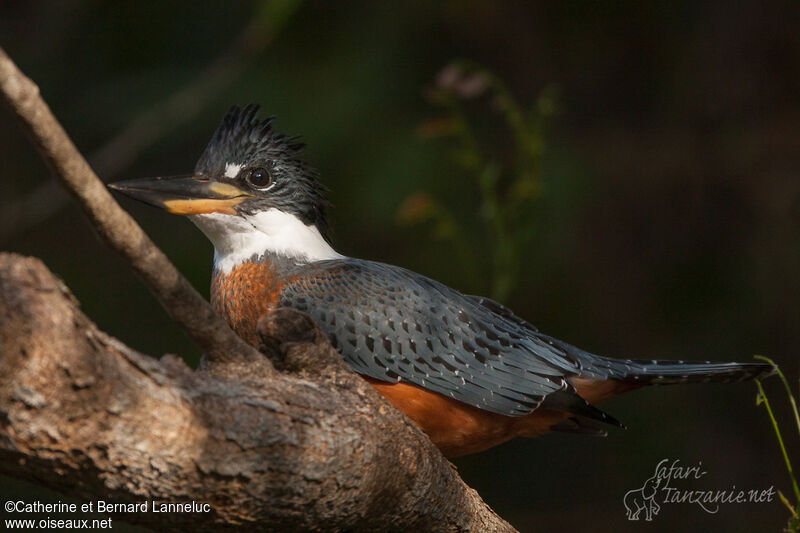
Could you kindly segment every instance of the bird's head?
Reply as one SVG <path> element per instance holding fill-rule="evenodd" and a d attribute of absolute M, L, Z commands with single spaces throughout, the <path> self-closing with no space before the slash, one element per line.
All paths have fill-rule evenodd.
<path fill-rule="evenodd" d="M 251 104 L 242 109 L 234 106 L 228 111 L 196 165 L 193 173 L 185 176 L 150 178 L 121 181 L 108 186 L 131 197 L 176 214 L 187 215 L 205 233 L 215 246 L 216 267 L 226 270 L 255 256 L 272 253 L 309 261 L 338 257 L 329 244 L 327 230 L 325 190 L 318 180 L 315 171 L 298 159 L 302 145 L 297 139 L 275 132 L 271 126 L 272 117 L 260 121 L 257 116 L 259 106 Z"/>

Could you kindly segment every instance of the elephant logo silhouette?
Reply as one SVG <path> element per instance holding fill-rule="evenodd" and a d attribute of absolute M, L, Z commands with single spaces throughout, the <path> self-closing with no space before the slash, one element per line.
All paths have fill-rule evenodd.
<path fill-rule="evenodd" d="M 655 473 L 652 477 L 647 480 L 641 488 L 628 491 L 625 495 L 623 500 L 626 510 L 626 515 L 628 520 L 639 520 L 640 512 L 645 511 L 645 521 L 652 521 L 653 515 L 658 514 L 660 507 L 655 500 L 661 480 Z"/>

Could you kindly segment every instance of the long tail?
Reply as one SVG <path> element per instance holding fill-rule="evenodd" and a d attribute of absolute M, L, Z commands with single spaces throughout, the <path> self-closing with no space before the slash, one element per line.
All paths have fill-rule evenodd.
<path fill-rule="evenodd" d="M 551 426 L 550 430 L 600 436 L 605 436 L 607 432 L 603 424 L 625 427 L 620 422 L 593 405 L 607 400 L 615 395 L 650 385 L 689 383 L 730 383 L 768 376 L 775 372 L 775 367 L 770 364 L 757 362 L 749 363 L 725 362 L 688 362 L 677 360 L 614 359 L 592 354 L 557 339 L 539 333 L 540 338 L 563 351 L 580 365 L 580 373 L 568 379 L 578 394 L 554 393 L 548 396 L 542 406 L 571 414 L 567 418 Z"/>
<path fill-rule="evenodd" d="M 592 354 L 554 338 L 542 335 L 547 341 L 560 348 L 578 361 L 582 365 L 580 377 L 595 380 L 615 380 L 632 384 L 648 385 L 688 383 L 730 383 L 765 377 L 775 372 L 775 367 L 769 363 L 753 362 L 749 363 L 704 361 L 700 362 L 676 360 L 614 359 Z"/>
<path fill-rule="evenodd" d="M 774 366 L 766 363 L 710 362 L 712 361 L 690 362 L 679 360 L 618 360 L 607 358 L 602 358 L 595 356 L 587 370 L 602 373 L 608 379 L 639 383 L 643 385 L 655 385 L 689 383 L 730 383 L 765 377 L 775 372 Z"/>

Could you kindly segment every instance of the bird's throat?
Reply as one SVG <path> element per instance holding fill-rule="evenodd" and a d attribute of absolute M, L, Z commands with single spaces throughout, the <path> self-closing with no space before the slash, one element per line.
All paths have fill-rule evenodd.
<path fill-rule="evenodd" d="M 232 215 L 217 213 L 191 216 L 191 220 L 198 226 L 215 246 L 215 269 L 225 273 L 231 272 L 236 266 L 249 262 L 256 262 L 269 255 L 285 257 L 301 263 L 314 262 L 320 260 L 342 258 L 323 237 L 316 226 L 305 224 L 295 216 L 275 209 L 270 209 L 251 215 Z"/>

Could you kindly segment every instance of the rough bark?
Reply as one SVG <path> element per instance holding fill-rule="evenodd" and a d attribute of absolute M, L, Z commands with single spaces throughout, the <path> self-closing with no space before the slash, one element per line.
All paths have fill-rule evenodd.
<path fill-rule="evenodd" d="M 469 488 L 424 434 L 347 367 L 310 318 L 293 310 L 280 310 L 263 317 L 259 327 L 262 349 L 273 360 L 278 371 L 258 372 L 258 363 L 214 365 L 204 370 L 192 371 L 177 357 L 168 355 L 157 360 L 134 351 L 98 329 L 78 308 L 78 303 L 65 286 L 39 260 L 0 253 L 0 405 L 0 471 L 86 499 L 119 502 L 164 501 L 209 503 L 213 510 L 207 513 L 116 513 L 115 518 L 156 528 L 218 530 L 245 526 L 249 529 L 291 531 L 514 531 Z"/>

